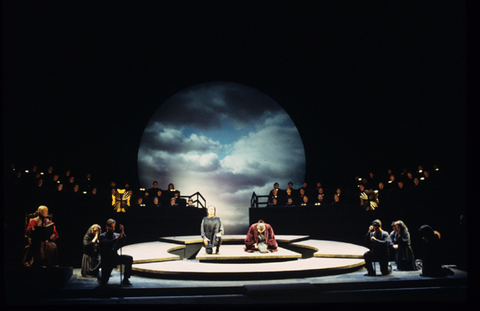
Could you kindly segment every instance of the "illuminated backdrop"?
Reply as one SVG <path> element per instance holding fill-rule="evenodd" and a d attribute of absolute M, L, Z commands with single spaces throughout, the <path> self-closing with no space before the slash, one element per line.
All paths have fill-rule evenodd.
<path fill-rule="evenodd" d="M 279 182 L 281 188 L 286 188 L 289 181 L 293 181 L 295 189 L 300 187 L 305 175 L 306 164 L 304 147 L 299 132 L 289 115 L 271 98 L 256 89 L 241 84 L 225 82 L 211 82 L 196 85 L 179 92 L 160 105 L 147 124 L 142 137 L 138 153 L 138 165 L 139 179 L 142 187 L 150 188 L 154 180 L 158 181 L 160 189 L 166 189 L 170 182 L 184 195 L 189 195 L 199 191 L 205 198 L 208 205 L 217 206 L 217 214 L 224 222 L 226 234 L 244 234 L 248 228 L 248 209 L 252 193 L 267 194 L 273 187 L 273 182 Z"/>

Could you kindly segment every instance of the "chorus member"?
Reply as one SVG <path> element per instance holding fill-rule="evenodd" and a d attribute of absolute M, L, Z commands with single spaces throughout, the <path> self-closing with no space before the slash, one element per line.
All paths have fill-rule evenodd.
<path fill-rule="evenodd" d="M 158 197 L 154 197 L 153 200 L 152 204 L 149 206 L 152 208 L 157 208 L 161 207 L 161 203 L 159 201 Z"/>
<path fill-rule="evenodd" d="M 290 196 L 287 200 L 287 201 L 285 205 L 287 207 L 293 207 L 297 206 L 293 203 L 293 198 L 291 197 Z"/>
<path fill-rule="evenodd" d="M 290 197 L 293 201 L 293 196 L 292 189 L 288 188 L 285 191 L 285 201 L 289 201 L 288 200 Z"/>
<path fill-rule="evenodd" d="M 318 194 L 317 199 L 314 205 L 317 206 L 318 206 L 322 205 L 324 198 L 324 196 L 320 194 Z"/>
<path fill-rule="evenodd" d="M 305 190 L 304 188 L 300 188 L 299 190 L 299 194 L 294 202 L 295 204 L 300 205 L 303 201 L 303 197 L 306 195 Z"/>
<path fill-rule="evenodd" d="M 278 189 L 274 189 L 271 191 L 270 192 L 267 202 L 268 205 L 273 205 L 273 200 L 278 201 L 279 198 L 278 193 Z"/>
<path fill-rule="evenodd" d="M 162 189 L 158 188 L 158 183 L 157 181 L 153 181 L 152 186 L 152 188 L 150 188 L 146 191 L 149 193 L 149 197 L 154 198 L 152 197 L 158 196 L 158 191 Z"/>
<path fill-rule="evenodd" d="M 335 205 L 339 205 L 341 204 L 339 195 L 337 194 L 335 194 L 334 197 L 334 199 L 332 203 L 330 204 Z"/>
<path fill-rule="evenodd" d="M 309 206 L 312 204 L 309 201 L 309 199 L 307 195 L 304 195 L 301 203 L 300 206 Z"/>
<path fill-rule="evenodd" d="M 278 195 L 279 190 L 280 191 L 279 187 L 279 183 L 277 182 L 275 182 L 274 185 L 273 189 L 270 191 L 269 196 L 271 197 L 273 195 Z M 275 194 L 273 193 L 275 190 Z"/>
<path fill-rule="evenodd" d="M 176 199 L 177 198 L 173 197 L 170 199 L 170 203 L 169 206 L 172 207 L 178 207 L 178 203 L 176 203 Z"/>

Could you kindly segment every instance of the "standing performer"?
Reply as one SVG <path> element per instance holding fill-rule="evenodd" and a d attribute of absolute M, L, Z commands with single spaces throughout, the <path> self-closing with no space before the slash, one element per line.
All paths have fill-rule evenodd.
<path fill-rule="evenodd" d="M 224 234 L 224 230 L 223 225 L 219 217 L 215 216 L 216 214 L 216 208 L 213 206 L 209 206 L 207 209 L 208 216 L 204 217 L 201 224 L 201 234 L 207 254 L 212 254 L 212 250 L 216 245 L 216 254 L 218 254 L 222 241 L 222 235 Z"/>
<path fill-rule="evenodd" d="M 82 276 L 87 277 L 98 277 L 101 260 L 100 253 L 99 236 L 101 232 L 101 227 L 97 224 L 93 224 L 88 230 L 83 239 L 83 255 L 82 259 L 81 272 Z"/>
<path fill-rule="evenodd" d="M 118 255 L 117 250 L 124 246 L 126 241 L 126 236 L 124 232 L 124 228 L 122 224 L 118 225 L 121 231 L 120 233 L 115 233 L 116 220 L 112 219 L 108 219 L 106 225 L 106 232 L 99 234 L 101 261 L 101 274 L 100 285 L 107 285 L 111 272 L 116 265 L 121 264 L 125 264 L 125 272 L 122 284 L 125 285 L 132 285 L 129 280 L 131 274 L 133 261 L 133 257 L 128 255 Z"/>
<path fill-rule="evenodd" d="M 274 252 L 278 251 L 278 245 L 276 241 L 274 232 L 272 227 L 268 224 L 263 221 L 264 220 L 259 220 L 258 223 L 251 225 L 245 239 L 245 246 L 244 250 L 247 252 L 251 252 L 260 251 L 261 253 Z"/>

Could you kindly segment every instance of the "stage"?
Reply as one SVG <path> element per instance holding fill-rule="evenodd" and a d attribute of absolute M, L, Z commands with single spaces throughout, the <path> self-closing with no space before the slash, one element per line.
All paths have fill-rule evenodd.
<path fill-rule="evenodd" d="M 393 271 L 389 276 L 365 277 L 366 269 L 361 269 L 346 273 L 314 277 L 261 280 L 188 280 L 145 277 L 135 273 L 130 279 L 133 285 L 128 287 L 120 287 L 120 272 L 114 269 L 108 286 L 100 286 L 94 278 L 81 277 L 80 268 L 75 268 L 71 280 L 61 289 L 37 289 L 29 293 L 25 290 L 26 284 L 21 284 L 17 287 L 10 282 L 5 287 L 6 305 L 29 305 L 34 306 L 47 305 L 156 305 L 216 305 L 241 309 L 247 306 L 259 305 L 269 307 L 282 305 L 301 306 L 306 304 L 375 302 L 394 303 L 411 303 L 434 302 L 453 303 L 460 308 L 467 304 L 467 272 L 453 268 L 454 275 L 438 278 L 420 276 L 421 271 Z M 395 267 L 395 262 L 390 263 Z"/>
<path fill-rule="evenodd" d="M 235 306 L 254 305 L 326 303 L 379 302 L 467 302 L 467 272 L 457 269 L 452 265 L 444 265 L 455 273 L 444 277 L 422 277 L 420 271 L 396 271 L 395 261 L 390 262 L 393 268 L 392 274 L 381 276 L 378 264 L 376 268 L 379 276 L 373 277 L 365 276 L 363 254 L 367 248 L 349 243 L 311 239 L 307 236 L 276 236 L 280 247 L 278 252 L 261 254 L 243 252 L 243 236 L 225 235 L 219 254 L 206 254 L 199 236 L 181 236 L 163 237 L 156 241 L 132 244 L 122 248 L 121 253 L 134 256 L 133 274 L 130 280 L 133 285 L 127 287 L 119 285 L 122 275 L 119 269 L 113 270 L 107 286 L 100 286 L 95 278 L 82 277 L 79 268 L 73 269 L 73 275 L 64 286 L 53 288 L 39 288 L 30 283 L 11 281 L 5 291 L 8 305 L 78 304 L 161 304 L 226 305 Z M 26 278 L 13 271 L 6 271 L 7 279 L 20 281 Z"/>
<path fill-rule="evenodd" d="M 139 243 L 123 247 L 121 253 L 134 257 L 133 271 L 148 277 L 161 277 L 191 279 L 256 279 L 289 278 L 345 273 L 353 270 L 362 268 L 364 264 L 363 255 L 368 249 L 364 247 L 349 243 L 311 239 L 307 236 L 285 235 L 277 235 L 276 239 L 279 246 L 277 252 L 262 253 L 256 252 L 250 253 L 244 251 L 244 235 L 224 235 L 222 239 L 222 245 L 218 254 L 207 254 L 200 237 L 196 236 L 162 237 L 159 241 Z"/>

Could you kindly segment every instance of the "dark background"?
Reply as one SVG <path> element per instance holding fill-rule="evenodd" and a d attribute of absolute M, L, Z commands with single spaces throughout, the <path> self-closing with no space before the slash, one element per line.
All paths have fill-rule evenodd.
<path fill-rule="evenodd" d="M 390 167 L 397 175 L 402 169 L 415 170 L 419 164 L 430 170 L 436 163 L 445 174 L 448 191 L 443 204 L 464 210 L 466 206 L 467 114 L 467 7 L 464 1 L 358 2 L 354 1 L 224 2 L 185 1 L 155 2 L 69 2 L 3 1 L 3 121 L 4 167 L 14 162 L 18 169 L 30 169 L 34 164 L 44 171 L 49 165 L 61 173 L 68 169 L 77 176 L 90 172 L 96 180 L 106 187 L 110 180 L 138 185 L 137 153 L 143 131 L 151 116 L 161 104 L 176 93 L 195 84 L 213 81 L 224 81 L 244 84 L 267 94 L 283 107 L 296 124 L 304 143 L 307 163 L 306 178 L 312 184 L 318 180 L 331 188 L 354 182 L 354 176 L 366 176 L 371 169 L 382 179 Z M 77 231 L 79 242 L 86 226 Z"/>
<path fill-rule="evenodd" d="M 430 168 L 434 163 L 465 178 L 466 142 L 466 6 L 462 1 L 387 3 L 376 1 L 363 3 L 349 2 L 275 2 L 209 3 L 186 1 L 159 4 L 130 2 L 74 3 L 22 1 L 3 3 L 3 100 L 4 152 L 5 164 L 45 167 L 51 165 L 74 173 L 89 170 L 98 176 L 137 183 L 137 152 L 143 130 L 153 112 L 169 97 L 189 86 L 210 81 L 226 81 L 244 84 L 260 90 L 278 102 L 293 119 L 302 137 L 307 156 L 307 179 L 338 180 L 369 173 L 370 168 L 383 175 L 389 167 L 398 173 L 402 168 L 416 169 L 419 164 Z"/>

